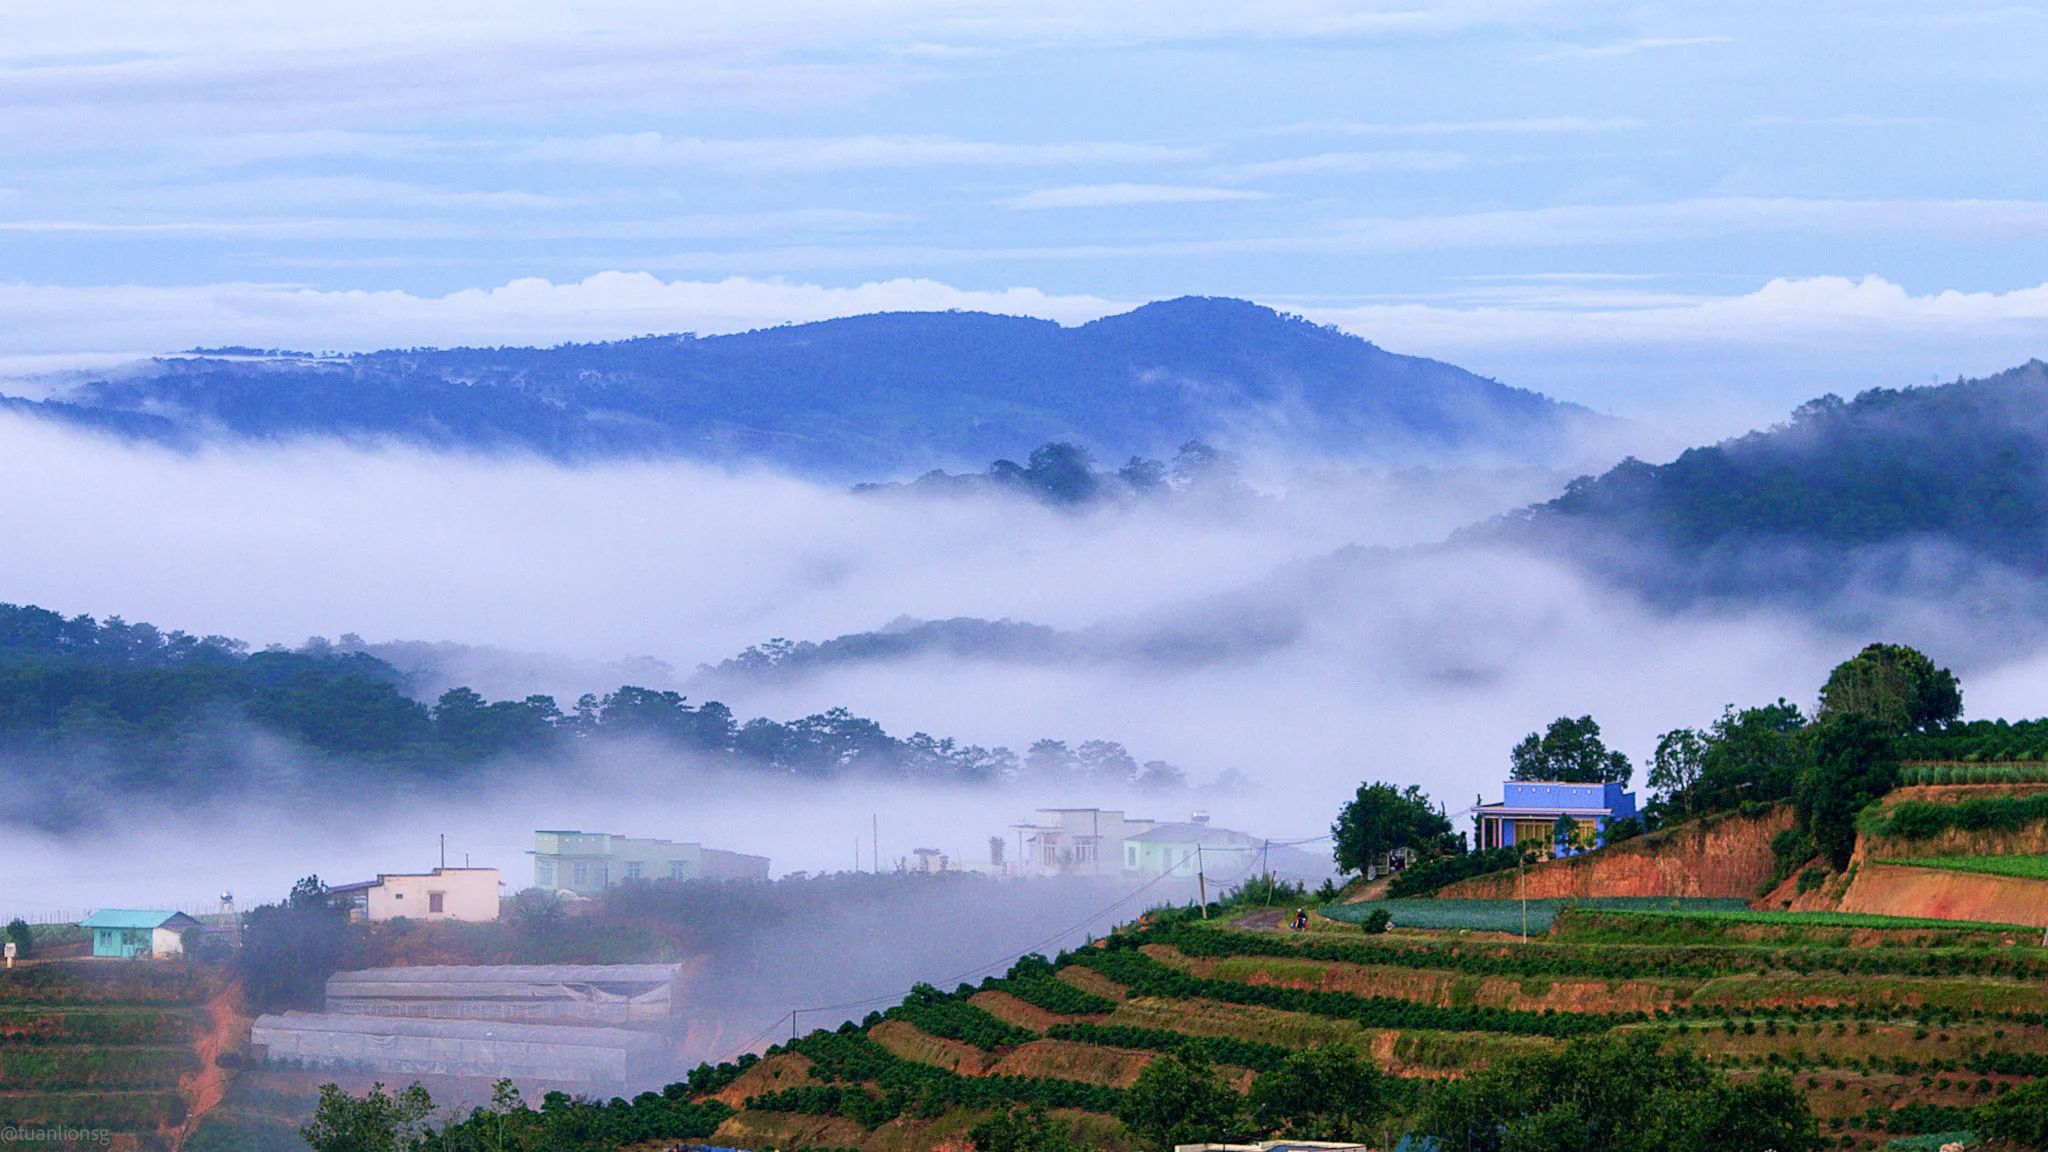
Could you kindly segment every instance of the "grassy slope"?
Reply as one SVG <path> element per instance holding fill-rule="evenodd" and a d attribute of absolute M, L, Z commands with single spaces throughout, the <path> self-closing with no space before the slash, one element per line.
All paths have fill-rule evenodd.
<path fill-rule="evenodd" d="M 1883 860 L 1877 862 L 1986 874 L 2009 876 L 2031 879 L 2048 880 L 2048 855 L 2017 855 L 2013 856 L 1998 856 L 1936 857 L 1900 860 Z"/>

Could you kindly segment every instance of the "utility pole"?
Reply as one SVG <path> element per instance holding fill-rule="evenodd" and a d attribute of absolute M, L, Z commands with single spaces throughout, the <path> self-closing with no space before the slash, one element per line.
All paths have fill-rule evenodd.
<path fill-rule="evenodd" d="M 440 867 L 445 869 L 446 865 L 445 832 L 439 835 L 440 851 Z"/>
<path fill-rule="evenodd" d="M 1522 942 L 1526 945 L 1528 941 L 1528 919 L 1525 866 L 1525 858 L 1518 852 L 1518 881 L 1520 893 L 1522 920 Z"/>
<path fill-rule="evenodd" d="M 1265 839 L 1262 844 L 1262 872 L 1264 876 L 1266 888 L 1266 902 L 1270 907 L 1274 895 L 1272 874 L 1270 868 L 1270 839 Z"/>
<path fill-rule="evenodd" d="M 878 814 L 871 814 L 872 826 L 871 849 L 873 860 L 873 869 L 878 875 L 880 871 L 879 862 L 879 831 Z"/>
<path fill-rule="evenodd" d="M 1202 847 L 1198 842 L 1197 847 L 1198 879 L 1198 893 L 1200 898 L 1202 911 L 1202 918 L 1206 920 L 1208 916 L 1205 873 L 1203 864 Z"/>

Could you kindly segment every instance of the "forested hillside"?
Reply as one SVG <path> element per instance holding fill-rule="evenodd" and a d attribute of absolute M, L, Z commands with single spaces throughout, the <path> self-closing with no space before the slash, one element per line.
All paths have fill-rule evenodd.
<path fill-rule="evenodd" d="M 2048 577 L 2048 486 L 2044 486 L 2043 461 L 2048 449 L 2048 364 L 2035 361 L 1993 377 L 1928 388 L 1870 390 L 1849 401 L 1830 395 L 1801 406 L 1787 424 L 1708 447 L 1691 449 L 1666 466 L 1627 460 L 1603 475 L 1576 480 L 1562 497 L 1471 533 L 1478 538 L 1513 538 L 1571 552 L 1660 597 L 1822 595 L 1851 582 L 1956 581 L 1969 578 L 1971 561 L 1990 561 L 2029 579 Z"/>
<path fill-rule="evenodd" d="M 1436 462 L 1466 454 L 1527 463 L 1582 459 L 1585 442 L 1647 436 L 1646 431 L 1439 362 L 1389 353 L 1364 340 L 1242 301 L 1193 297 L 1158 303 L 1071 329 L 1043 320 L 973 313 L 877 314 L 714 337 L 666 336 L 550 348 L 406 349 L 334 358 L 227 348 L 101 375 L 47 402 L 11 401 L 16 410 L 184 445 L 220 435 L 260 439 L 314 435 L 395 438 L 438 447 L 521 449 L 568 460 L 652 454 L 773 461 L 818 475 L 860 480 L 1006 456 L 1052 440 L 1079 442 L 1109 460 L 1166 455 L 1191 438 L 1393 462 Z"/>
<path fill-rule="evenodd" d="M 1177 786 L 1184 775 L 1164 762 L 1139 763 L 1114 741 L 1089 741 L 1071 753 L 1059 741 L 1039 741 L 1026 756 L 917 733 L 902 739 L 841 707 L 782 723 L 765 717 L 742 721 L 717 700 L 694 703 L 675 692 L 626 685 L 604 695 L 585 694 L 566 710 L 545 695 L 494 702 L 463 686 L 444 691 L 431 705 L 410 697 L 405 677 L 350 638 L 252 652 L 244 642 L 83 616 L 67 618 L 39 607 L 0 604 L 0 753 L 8 767 L 0 782 L 0 821 L 21 819 L 59 828 L 90 820 L 114 794 L 179 792 L 189 798 L 249 784 L 269 770 L 253 742 L 280 740 L 302 757 L 313 785 L 373 773 L 447 778 L 504 757 L 559 758 L 607 741 L 632 741 L 668 750 L 690 766 L 822 779 L 856 775 L 966 784 L 995 782 L 1025 771 Z"/>

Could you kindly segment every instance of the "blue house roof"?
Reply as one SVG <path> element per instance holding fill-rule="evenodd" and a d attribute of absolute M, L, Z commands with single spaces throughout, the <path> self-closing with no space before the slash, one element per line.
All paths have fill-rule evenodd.
<path fill-rule="evenodd" d="M 165 925 L 178 918 L 193 919 L 182 912 L 167 911 L 114 909 L 101 909 L 79 923 L 81 927 L 94 928 L 154 929 Z"/>

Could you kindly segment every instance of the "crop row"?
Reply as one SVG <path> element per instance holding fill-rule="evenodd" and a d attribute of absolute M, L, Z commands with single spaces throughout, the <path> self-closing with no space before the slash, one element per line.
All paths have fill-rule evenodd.
<path fill-rule="evenodd" d="M 0 1049 L 0 1084 L 10 1089 L 64 1090 L 86 1088 L 111 1088 L 176 1087 L 179 1077 L 199 1070 L 199 1057 L 190 1048 L 77 1046 Z"/>
<path fill-rule="evenodd" d="M 1917 800 L 1902 801 L 1887 808 L 1870 812 L 1859 821 L 1862 831 L 1875 836 L 1913 841 L 1928 839 L 1951 829 L 1966 831 L 2017 831 L 2048 819 L 2048 792 L 2024 797 L 2002 796 L 1978 798 L 1951 803 Z"/>
<path fill-rule="evenodd" d="M 1261 1072 L 1277 1068 L 1294 1050 L 1283 1046 L 1233 1038 L 1195 1036 L 1171 1031 L 1127 1026 L 1061 1023 L 1053 1026 L 1046 1034 L 1049 1038 L 1070 1040 L 1108 1047 L 1173 1052 L 1194 1052 L 1207 1062 L 1237 1065 Z"/>
<path fill-rule="evenodd" d="M 9 1094 L 5 1099 L 8 1122 L 17 1126 L 38 1125 L 62 1125 L 89 1128 L 107 1128 L 119 1131 L 135 1131 L 182 1123 L 187 1107 L 177 1091 L 101 1091 L 97 1092 L 64 1092 Z"/>
<path fill-rule="evenodd" d="M 1766 948 L 1753 945 L 1652 945 L 1622 950 L 1590 943 L 1474 944 L 1453 941 L 1413 943 L 1398 937 L 1379 944 L 1362 938 L 1298 940 L 1272 934 L 1175 926 L 1126 934 L 1132 942 L 1169 944 L 1189 955 L 1217 958 L 1236 956 L 1290 957 L 1479 975 L 1548 978 L 1640 979 L 1645 978 L 1707 978 L 1768 967 L 1802 974 L 1833 971 L 1848 975 L 1941 976 L 1983 976 L 2035 981 L 2048 978 L 2048 962 L 2039 956 L 2002 951 L 1935 952 L 1915 949 L 1796 946 Z"/>
<path fill-rule="evenodd" d="M 1367 1027 L 1503 1033 L 1563 1038 L 1600 1032 L 1620 1024 L 1649 1018 L 1643 1013 L 1592 1014 L 1524 1011 L 1486 1007 L 1442 1008 L 1388 996 L 1365 997 L 1343 992 L 1326 992 L 1198 977 L 1179 972 L 1134 949 L 1089 949 L 1070 958 L 1095 970 L 1140 994 L 1171 999 L 1203 999 L 1292 1011 L 1353 1021 Z"/>
<path fill-rule="evenodd" d="M 1123 1094 L 1115 1088 L 1066 1080 L 1006 1076 L 966 1077 L 939 1067 L 896 1058 L 849 1024 L 834 1033 L 819 1032 L 778 1049 L 800 1053 L 812 1061 L 810 1076 L 826 1083 L 760 1094 L 746 1099 L 747 1109 L 848 1117 L 871 1129 L 907 1113 L 930 1119 L 953 1107 L 994 1107 L 1010 1103 L 1114 1113 Z"/>
<path fill-rule="evenodd" d="M 959 992 L 949 995 L 927 985 L 916 985 L 903 1003 L 886 1011 L 883 1017 L 904 1021 L 931 1035 L 964 1042 L 987 1050 L 1024 1043 L 1037 1038 L 1037 1032 L 1006 1023 L 964 1001 L 975 989 L 963 985 Z"/>
<path fill-rule="evenodd" d="M 1002 991 L 1049 1012 L 1061 1015 L 1082 1015 L 1107 1014 L 1116 1008 L 1115 1002 L 1047 975 L 1036 975 L 1017 979 L 986 979 L 981 986 L 982 990 Z"/>
<path fill-rule="evenodd" d="M 2010 876 L 2028 879 L 2048 880 L 2048 855 L 2008 855 L 1997 856 L 1934 857 L 1878 861 L 1883 863 L 1942 869 L 1969 873 Z"/>
<path fill-rule="evenodd" d="M 129 1045 L 183 1044 L 190 1039 L 196 1024 L 189 1014 L 177 1011 L 94 1010 L 0 1010 L 0 1046 L 68 1044 Z"/>
<path fill-rule="evenodd" d="M 74 1004 L 100 1006 L 179 1006 L 203 1002 L 209 990 L 203 977 L 183 964 L 152 961 L 117 963 L 66 962 L 30 965 L 12 969 L 0 969 L 0 1006 Z"/>
<path fill-rule="evenodd" d="M 2048 763 L 1921 763 L 1905 765 L 1900 772 L 1901 784 L 1909 785 L 2015 784 L 2048 782 Z M 2036 753 L 2034 761 L 2044 759 Z"/>

